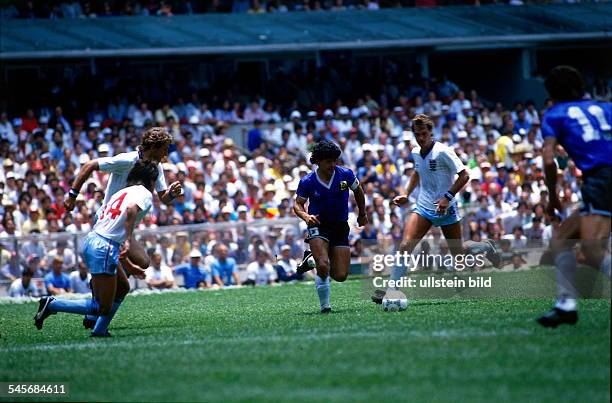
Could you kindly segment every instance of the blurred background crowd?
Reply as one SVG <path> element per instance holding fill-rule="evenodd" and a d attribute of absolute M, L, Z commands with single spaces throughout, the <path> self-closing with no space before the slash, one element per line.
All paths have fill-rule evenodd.
<path fill-rule="evenodd" d="M 104 1 L 78 0 L 57 0 L 41 2 L 30 0 L 14 0 L 0 9 L 0 18 L 42 19 L 81 18 L 99 18 L 119 16 L 169 16 L 185 14 L 216 13 L 264 13 L 302 11 L 376 10 L 382 8 L 415 7 L 428 7 L 454 5 L 506 4 L 519 5 L 534 3 L 574 3 L 576 0 L 481 0 L 295 0 L 179 0 L 110 0 Z"/>
<path fill-rule="evenodd" d="M 365 256 L 383 248 L 387 253 L 401 237 L 403 221 L 410 209 L 391 206 L 392 198 L 404 192 L 414 167 L 410 151 L 416 144 L 409 122 L 415 114 L 425 113 L 433 117 L 435 139 L 452 147 L 470 171 L 470 182 L 458 196 L 464 217 L 464 238 L 473 240 L 490 239 L 501 240 L 506 251 L 545 244 L 561 217 L 550 219 L 543 214 L 548 195 L 543 181 L 540 122 L 549 102 L 539 106 L 526 99 L 511 105 L 485 101 L 475 91 L 463 90 L 449 80 L 420 80 L 407 85 L 391 83 L 376 97 L 365 93 L 349 101 L 339 99 L 329 105 L 313 104 L 311 108 L 293 108 L 299 104 L 275 105 L 260 97 L 246 102 L 209 100 L 194 94 L 188 102 L 178 98 L 150 105 L 142 96 L 131 102 L 119 95 L 107 104 L 98 104 L 86 111 L 64 113 L 63 105 L 50 105 L 15 113 L 0 112 L 0 278 L 17 284 L 24 269 L 45 280 L 38 284 L 41 292 L 76 289 L 79 277 L 85 285 L 88 271 L 78 260 L 79 251 L 66 240 L 52 242 L 36 237 L 15 243 L 13 236 L 86 233 L 101 202 L 109 175 L 96 171 L 84 185 L 73 212 L 64 211 L 63 200 L 81 166 L 91 159 L 111 156 L 137 149 L 143 131 L 152 126 L 165 126 L 175 138 L 167 162 L 163 164 L 167 184 L 179 180 L 186 191 L 167 207 L 154 198 L 153 212 L 139 226 L 145 231 L 141 238 L 154 258 L 146 283 L 153 288 L 175 288 L 177 275 L 188 288 L 222 286 L 241 283 L 258 284 L 296 280 L 295 263 L 303 252 L 304 225 L 280 220 L 295 217 L 291 209 L 299 180 L 314 168 L 308 163 L 309 145 L 323 138 L 335 141 L 343 148 L 342 163 L 354 170 L 364 189 L 370 224 L 350 231 L 354 258 Z M 567 215 L 580 200 L 581 173 L 560 148 L 558 177 L 561 199 Z M 236 223 L 191 231 L 172 231 L 172 226 L 207 223 Z M 610 86 L 597 84 L 588 96 L 610 102 Z M 443 252 L 446 247 L 437 230 L 431 230 L 428 248 Z M 227 135 L 237 124 L 241 129 L 239 137 Z"/>

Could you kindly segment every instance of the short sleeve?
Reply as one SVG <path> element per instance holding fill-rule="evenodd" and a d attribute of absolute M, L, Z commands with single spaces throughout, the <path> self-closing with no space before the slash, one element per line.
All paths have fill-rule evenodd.
<path fill-rule="evenodd" d="M 135 199 L 135 202 L 142 211 L 146 211 L 150 209 L 152 205 L 152 195 L 145 187 L 146 194 L 142 196 L 139 193 Z"/>
<path fill-rule="evenodd" d="M 309 198 L 311 193 L 311 189 L 310 182 L 305 179 L 307 178 L 302 178 L 304 179 L 301 179 L 298 185 L 298 187 L 296 191 L 296 195 L 304 199 L 308 199 Z"/>
<path fill-rule="evenodd" d="M 352 191 L 356 190 L 360 183 L 359 182 L 354 173 L 351 169 L 347 169 L 345 174 L 346 180 L 350 187 Z"/>
<path fill-rule="evenodd" d="M 553 118 L 550 113 L 545 113 L 545 114 L 542 120 L 541 130 L 543 138 L 549 137 L 553 137 L 557 138 L 557 134 L 555 131 L 554 127 Z"/>
<path fill-rule="evenodd" d="M 451 148 L 446 148 L 442 154 L 445 156 L 445 161 L 450 169 L 456 173 L 458 173 L 466 169 L 465 165 L 463 163 L 456 154 Z"/>
<path fill-rule="evenodd" d="M 158 164 L 158 172 L 159 172 L 155 186 L 155 190 L 159 193 L 165 191 L 167 188 L 167 186 L 164 173 L 162 163 Z"/>
<path fill-rule="evenodd" d="M 99 170 L 103 172 L 118 173 L 124 173 L 128 172 L 132 168 L 134 164 L 134 160 L 133 156 L 128 153 L 122 153 L 112 157 L 104 157 L 97 160 L 98 162 Z"/>

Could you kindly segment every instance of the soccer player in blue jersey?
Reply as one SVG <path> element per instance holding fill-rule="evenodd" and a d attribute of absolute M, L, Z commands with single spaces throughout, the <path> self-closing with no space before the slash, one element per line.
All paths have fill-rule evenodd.
<path fill-rule="evenodd" d="M 610 235 L 612 210 L 612 197 L 610 191 L 612 183 L 612 104 L 584 99 L 585 85 L 581 75 L 577 70 L 569 66 L 558 66 L 551 71 L 545 82 L 545 86 L 554 103 L 544 114 L 541 128 L 544 139 L 543 157 L 546 182 L 549 194 L 548 214 L 555 215 L 555 210 L 562 211 L 556 186 L 557 174 L 557 166 L 555 162 L 555 149 L 558 144 L 562 145 L 583 174 L 582 195 L 582 204 L 580 210 L 563 222 L 551 241 L 551 248 L 555 261 L 558 286 L 558 301 L 552 309 L 536 320 L 545 327 L 555 327 L 561 324 L 574 324 L 578 321 L 577 308 L 577 294 L 575 281 L 577 262 L 572 250 L 573 244 L 572 240 L 580 239 L 582 252 L 590 265 L 601 270 L 610 277 L 610 254 L 606 246 Z"/>
<path fill-rule="evenodd" d="M 363 190 L 353 172 L 349 169 L 338 165 L 341 150 L 335 143 L 324 139 L 314 145 L 310 161 L 318 167 L 299 181 L 294 211 L 296 215 L 308 224 L 308 236 L 306 241 L 310 246 L 310 251 L 306 251 L 302 262 L 298 267 L 298 273 L 303 273 L 311 269 L 308 264 L 308 260 L 312 255 L 316 264 L 315 286 L 319 297 L 321 313 L 331 313 L 330 298 L 330 277 L 339 282 L 346 280 L 349 271 L 350 259 L 348 212 L 349 189 L 353 191 L 358 209 L 357 225 L 364 226 L 368 221 L 365 206 L 365 198 Z M 308 211 L 304 205 L 309 202 Z"/>

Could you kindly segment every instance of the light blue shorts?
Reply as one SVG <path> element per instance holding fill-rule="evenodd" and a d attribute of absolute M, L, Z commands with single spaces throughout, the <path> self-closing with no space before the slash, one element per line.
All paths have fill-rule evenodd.
<path fill-rule="evenodd" d="M 119 262 L 119 258 L 120 244 L 116 242 L 101 236 L 92 231 L 87 236 L 83 245 L 83 259 L 90 271 L 92 275 L 98 275 L 103 274 L 112 275 L 116 275 Z"/>
<path fill-rule="evenodd" d="M 454 224 L 460 221 L 461 219 L 456 206 L 451 206 L 447 209 L 447 213 L 443 215 L 438 214 L 434 211 L 423 208 L 418 205 L 411 210 L 431 222 L 434 227 L 440 227 Z"/>

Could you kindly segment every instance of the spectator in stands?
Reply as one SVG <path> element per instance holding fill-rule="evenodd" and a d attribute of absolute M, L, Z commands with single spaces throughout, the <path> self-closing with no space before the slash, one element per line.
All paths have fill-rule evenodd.
<path fill-rule="evenodd" d="M 303 275 L 297 273 L 297 261 L 291 258 L 291 245 L 286 244 L 281 247 L 281 255 L 277 262 L 275 266 L 277 277 L 280 282 L 286 282 L 303 279 Z"/>
<path fill-rule="evenodd" d="M 149 288 L 159 290 L 176 288 L 174 277 L 172 273 L 172 269 L 162 263 L 162 256 L 160 252 L 154 251 L 151 255 L 151 266 L 146 271 L 146 281 Z"/>
<path fill-rule="evenodd" d="M 15 279 L 11 284 L 8 293 L 10 297 L 26 297 L 24 296 L 36 297 L 39 295 L 39 291 L 32 280 L 33 273 L 27 270 L 23 270 L 21 278 Z"/>
<path fill-rule="evenodd" d="M 69 276 L 62 272 L 63 260 L 62 256 L 57 256 L 53 259 L 50 272 L 44 277 L 45 285 L 48 295 L 58 295 L 71 292 L 71 284 Z"/>
<path fill-rule="evenodd" d="M 75 254 L 72 249 L 67 248 L 69 242 L 65 240 L 61 240 L 57 242 L 57 247 L 48 252 L 48 258 L 51 262 L 55 257 L 55 256 L 59 256 L 63 258 L 63 270 L 66 272 L 70 272 L 75 268 L 76 264 L 76 258 Z"/>
<path fill-rule="evenodd" d="M 216 284 L 220 286 L 241 285 L 240 279 L 238 275 L 238 270 L 235 259 L 229 256 L 229 248 L 224 244 L 220 244 L 216 249 L 216 258 L 211 267 L 214 280 Z"/>
<path fill-rule="evenodd" d="M 276 272 L 269 262 L 269 255 L 267 251 L 263 249 L 258 249 L 256 253 L 256 260 L 248 265 L 246 270 L 247 274 L 247 280 L 244 285 L 268 285 L 273 283 L 277 277 Z"/>
<path fill-rule="evenodd" d="M 189 255 L 190 259 L 189 263 L 180 264 L 174 268 L 174 273 L 183 276 L 183 287 L 188 289 L 203 288 L 207 288 L 211 287 L 211 272 L 201 265 L 201 261 L 202 255 L 198 249 L 193 249 Z"/>
<path fill-rule="evenodd" d="M 80 294 L 86 294 L 91 292 L 90 283 L 91 279 L 91 275 L 86 265 L 83 261 L 80 261 L 77 270 L 72 271 L 69 276 L 70 280 L 70 287 L 72 292 Z"/>

